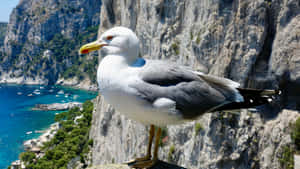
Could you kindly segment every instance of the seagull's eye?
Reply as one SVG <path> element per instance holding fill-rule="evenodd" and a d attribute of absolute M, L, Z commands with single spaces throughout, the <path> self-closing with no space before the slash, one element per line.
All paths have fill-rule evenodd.
<path fill-rule="evenodd" d="M 106 40 L 107 39 L 108 40 L 112 40 L 113 38 L 113 36 L 107 36 Z"/>

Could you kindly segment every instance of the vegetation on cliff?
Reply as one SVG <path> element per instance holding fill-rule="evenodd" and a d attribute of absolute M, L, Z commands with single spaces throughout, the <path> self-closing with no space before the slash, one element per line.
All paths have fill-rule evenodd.
<path fill-rule="evenodd" d="M 295 144 L 297 153 L 300 154 L 300 118 L 298 118 L 292 128 L 293 128 L 292 134 L 291 135 L 292 139 Z"/>
<path fill-rule="evenodd" d="M 95 54 L 87 56 L 79 55 L 77 51 L 82 43 L 86 43 L 86 41 L 92 41 L 96 39 L 98 30 L 101 1 L 95 0 L 75 0 L 71 2 L 67 1 L 47 0 L 48 1 L 38 0 L 29 0 L 27 1 L 21 1 L 16 7 L 11 14 L 5 37 L 6 41 L 0 59 L 0 68 L 1 72 L 0 79 L 5 82 L 10 80 L 17 83 L 39 83 L 51 85 L 56 83 L 58 80 L 71 78 L 74 83 L 79 83 L 80 80 L 85 79 L 94 82 L 95 81 L 97 58 Z"/>
<path fill-rule="evenodd" d="M 31 152 L 25 152 L 20 155 L 20 159 L 25 162 L 27 169 L 53 169 L 55 168 L 66 169 L 69 164 L 71 160 L 78 158 L 81 164 L 87 166 L 86 162 L 87 160 L 87 155 L 93 143 L 93 141 L 89 139 L 89 132 L 91 124 L 93 108 L 93 103 L 90 101 L 86 101 L 83 105 L 83 109 L 81 112 L 79 108 L 74 108 L 66 112 L 61 113 L 55 116 L 55 120 L 59 122 L 61 126 L 54 138 L 45 144 L 42 148 L 45 153 L 41 158 L 37 158 L 35 154 Z"/>
<path fill-rule="evenodd" d="M 77 77 L 80 81 L 86 77 L 90 79 L 94 83 L 97 81 L 95 80 L 96 74 L 96 66 L 98 63 L 98 59 L 96 55 L 88 55 L 84 56 L 78 54 L 78 50 L 82 44 L 86 43 L 89 41 L 95 40 L 97 37 L 98 26 L 90 26 L 86 31 L 79 33 L 73 38 L 68 38 L 60 33 L 58 33 L 49 41 L 44 43 L 38 44 L 41 52 L 35 56 L 31 56 L 32 61 L 22 65 L 22 68 L 17 65 L 20 62 L 15 61 L 13 65 L 14 68 L 17 69 L 21 68 L 25 75 L 16 72 L 11 75 L 11 77 L 25 76 L 28 77 L 44 76 L 48 79 L 50 84 L 54 84 L 59 77 L 63 77 L 65 79 Z M 48 50 L 48 54 L 44 53 Z"/>
<path fill-rule="evenodd" d="M 96 55 L 91 56 L 83 55 L 79 55 L 78 52 L 80 46 L 88 42 L 95 40 L 97 37 L 98 26 L 90 26 L 86 31 L 77 34 L 74 38 L 70 39 L 66 37 L 59 33 L 54 36 L 53 39 L 46 43 L 40 45 L 41 49 L 46 50 L 51 50 L 53 58 L 62 69 L 61 75 L 64 79 L 78 77 L 81 81 L 87 75 L 91 81 L 95 83 L 96 81 L 95 76 L 96 78 L 96 67 L 98 63 L 98 59 Z M 36 58 L 35 62 L 39 63 L 39 64 L 43 62 L 43 58 L 41 56 Z M 68 63 L 74 63 L 69 65 Z M 27 63 L 30 64 L 32 63 Z"/>
<path fill-rule="evenodd" d="M 282 148 L 282 155 L 280 159 L 281 166 L 284 168 L 289 169 L 293 169 L 294 167 L 294 154 L 300 154 L 300 117 L 299 117 L 294 124 L 291 125 L 292 130 L 291 133 L 291 138 L 293 142 L 293 144 L 284 146 Z"/>

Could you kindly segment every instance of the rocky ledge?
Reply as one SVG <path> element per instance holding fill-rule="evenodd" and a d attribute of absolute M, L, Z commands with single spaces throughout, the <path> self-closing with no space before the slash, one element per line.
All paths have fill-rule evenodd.
<path fill-rule="evenodd" d="M 70 87 L 86 90 L 93 91 L 97 91 L 98 89 L 97 84 L 92 83 L 88 78 L 86 78 L 82 80 L 80 80 L 76 77 L 72 78 L 67 79 L 61 78 L 57 80 L 56 85 L 68 86 Z"/>
<path fill-rule="evenodd" d="M 23 144 L 26 151 L 37 152 L 41 151 L 40 150 L 40 146 L 41 148 L 45 142 L 47 142 L 52 139 L 60 127 L 59 123 L 55 123 L 53 124 L 40 136 L 36 139 L 33 139 L 25 141 Z M 38 132 L 37 130 L 36 132 Z"/>
<path fill-rule="evenodd" d="M 158 161 L 154 166 L 150 167 L 150 169 L 186 169 L 186 168 L 172 164 L 162 161 Z M 105 165 L 102 165 L 94 166 L 90 168 L 87 169 L 131 169 L 131 167 L 130 167 L 126 164 L 109 164 Z"/>
<path fill-rule="evenodd" d="M 70 102 L 68 103 L 61 103 L 45 104 L 36 104 L 35 107 L 32 108 L 32 110 L 51 111 L 62 111 L 71 109 L 75 107 L 79 107 L 81 110 L 82 106 L 82 103 L 76 102 Z"/>
<path fill-rule="evenodd" d="M 107 164 L 109 165 L 104 165 L 94 166 L 90 168 L 87 169 L 129 169 L 131 168 L 127 165 L 123 164 Z"/>

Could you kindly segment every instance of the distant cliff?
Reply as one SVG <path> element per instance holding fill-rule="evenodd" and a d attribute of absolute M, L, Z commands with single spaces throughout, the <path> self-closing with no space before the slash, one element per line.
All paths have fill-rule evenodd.
<path fill-rule="evenodd" d="M 78 55 L 78 48 L 84 43 L 96 39 L 99 21 L 101 1 L 97 0 L 74 0 L 70 1 L 58 0 L 21 0 L 11 14 L 4 43 L 4 56 L 0 61 L 0 67 L 1 73 L 0 78 L 0 82 L 24 83 L 45 84 L 55 84 L 59 80 L 63 83 L 69 79 L 69 84 L 77 84 L 81 81 L 88 81 L 86 85 L 95 84 L 94 76 L 96 71 L 97 59 L 96 55 L 82 56 Z"/>
<path fill-rule="evenodd" d="M 4 42 L 4 40 L 6 33 L 7 27 L 7 23 L 0 23 L 0 46 L 3 46 Z"/>
<path fill-rule="evenodd" d="M 168 138 L 159 155 L 161 159 L 168 160 L 188 168 L 217 168 L 221 169 L 232 168 L 240 169 L 261 168 L 285 168 L 288 163 L 286 156 L 290 151 L 292 141 L 290 135 L 290 127 L 300 115 L 298 111 L 299 107 L 300 85 L 300 66 L 299 61 L 300 55 L 300 5 L 298 0 L 275 0 L 271 1 L 257 0 L 162 0 L 151 1 L 141 0 L 103 0 L 101 11 L 99 33 L 114 26 L 121 25 L 126 26 L 134 30 L 140 39 L 141 55 L 147 58 L 170 60 L 207 73 L 229 78 L 241 83 L 242 87 L 269 88 L 280 88 L 284 93 L 280 101 L 272 105 L 263 107 L 255 112 L 241 111 L 240 115 L 221 113 L 206 114 L 196 122 L 189 123 L 177 126 L 171 126 L 165 129 Z M 142 155 L 145 151 L 147 132 L 144 126 L 130 120 L 116 112 L 100 96 L 93 117 L 91 136 L 94 140 L 93 155 L 93 165 L 105 164 L 113 162 L 120 163 Z M 293 109 L 288 110 L 282 108 Z"/>

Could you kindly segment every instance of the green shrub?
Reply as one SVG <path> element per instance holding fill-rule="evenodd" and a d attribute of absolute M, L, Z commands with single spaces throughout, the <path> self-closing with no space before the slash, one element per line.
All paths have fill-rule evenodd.
<path fill-rule="evenodd" d="M 196 42 L 198 45 L 199 45 L 202 39 L 201 36 L 204 32 L 206 30 L 202 29 L 197 33 Z"/>
<path fill-rule="evenodd" d="M 201 37 L 199 36 L 197 36 L 196 41 L 197 44 L 200 44 L 201 40 Z"/>
<path fill-rule="evenodd" d="M 173 145 L 172 144 L 169 150 L 168 157 L 168 161 L 171 162 L 173 160 L 172 157 L 175 152 L 175 146 Z"/>
<path fill-rule="evenodd" d="M 292 126 L 292 130 L 291 137 L 296 147 L 296 150 L 299 154 L 300 150 L 300 116 L 296 121 L 294 125 Z"/>
<path fill-rule="evenodd" d="M 93 139 L 91 139 L 88 141 L 88 145 L 91 146 L 93 145 Z"/>
<path fill-rule="evenodd" d="M 83 110 L 84 112 L 89 114 L 93 112 L 93 103 L 91 101 L 87 101 L 83 103 Z"/>
<path fill-rule="evenodd" d="M 70 160 L 76 157 L 80 157 L 82 163 L 85 163 L 86 155 L 92 145 L 93 141 L 89 139 L 89 131 L 92 119 L 93 103 L 87 100 L 83 105 L 83 109 L 81 112 L 78 108 L 74 108 L 66 112 L 61 113 L 55 116 L 55 120 L 59 122 L 62 127 L 58 130 L 53 139 L 48 142 L 44 144 L 43 150 L 45 151 L 45 156 L 39 159 L 34 162 L 30 161 L 26 166 L 27 169 L 49 169 L 58 168 L 62 169 L 66 168 Z M 77 120 L 78 124 L 77 125 L 74 123 L 75 117 L 83 114 L 83 118 Z"/>
<path fill-rule="evenodd" d="M 198 134 L 203 128 L 201 124 L 200 123 L 196 123 L 195 126 L 195 134 L 198 135 Z"/>
<path fill-rule="evenodd" d="M 35 153 L 31 152 L 24 152 L 20 154 L 20 159 L 25 162 L 30 163 L 34 161 L 32 160 L 36 158 Z"/>
<path fill-rule="evenodd" d="M 167 133 L 168 130 L 167 127 L 162 127 L 161 130 L 161 136 L 159 142 L 159 146 L 163 146 L 162 138 L 163 139 L 168 135 L 168 131 Z"/>
<path fill-rule="evenodd" d="M 179 45 L 179 41 L 175 41 L 171 46 L 171 47 L 177 56 L 178 54 L 179 56 L 180 50 Z"/>
<path fill-rule="evenodd" d="M 294 169 L 294 152 L 292 148 L 288 146 L 284 146 L 283 149 L 282 157 L 279 160 L 282 167 L 286 169 Z"/>
<path fill-rule="evenodd" d="M 194 36 L 192 31 L 190 31 L 190 39 L 193 40 Z"/>

